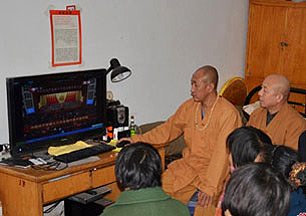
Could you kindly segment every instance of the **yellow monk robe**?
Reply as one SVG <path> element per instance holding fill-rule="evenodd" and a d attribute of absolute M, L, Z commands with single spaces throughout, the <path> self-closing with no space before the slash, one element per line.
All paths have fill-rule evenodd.
<path fill-rule="evenodd" d="M 132 138 L 134 142 L 141 141 L 153 144 L 159 144 L 168 143 L 176 138 L 183 133 L 186 144 L 182 158 L 173 162 L 168 166 L 167 175 L 172 175 L 173 183 L 172 188 L 164 188 L 166 192 L 177 192 L 190 184 L 196 182 L 196 187 L 207 194 L 211 196 L 222 190 L 225 179 L 229 172 L 229 165 L 228 154 L 226 148 L 226 139 L 229 133 L 242 125 L 240 116 L 236 108 L 224 98 L 219 97 L 211 114 L 211 110 L 207 110 L 203 121 L 201 115 L 201 104 L 191 99 L 188 100 L 181 105 L 174 115 L 169 118 L 165 123 L 142 135 L 136 135 Z M 198 122 L 198 127 L 195 126 L 196 122 Z M 180 200 L 182 201 L 186 203 L 186 200 Z"/>
<path fill-rule="evenodd" d="M 306 130 L 306 122 L 304 118 L 295 110 L 288 104 L 286 103 L 276 115 L 270 122 L 267 127 L 266 124 L 267 114 L 267 110 L 263 108 L 259 108 L 254 111 L 251 115 L 249 120 L 247 124 L 248 126 L 252 126 L 262 130 L 269 135 L 272 140 L 273 144 L 278 145 L 284 145 L 292 148 L 296 150 L 298 149 L 298 139 L 302 132 Z"/>

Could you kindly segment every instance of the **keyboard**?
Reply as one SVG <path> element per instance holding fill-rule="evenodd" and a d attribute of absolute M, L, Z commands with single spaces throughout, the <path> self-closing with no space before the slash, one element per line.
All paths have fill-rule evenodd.
<path fill-rule="evenodd" d="M 82 149 L 78 150 L 68 153 L 57 156 L 54 157 L 55 160 L 62 162 L 67 163 L 83 159 L 88 157 L 93 156 L 107 152 L 111 151 L 116 148 L 115 147 L 104 143 L 100 143 L 100 144 L 89 147 Z"/>

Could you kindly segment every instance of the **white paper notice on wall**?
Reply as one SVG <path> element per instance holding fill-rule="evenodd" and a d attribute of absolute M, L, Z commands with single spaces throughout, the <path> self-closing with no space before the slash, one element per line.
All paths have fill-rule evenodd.
<path fill-rule="evenodd" d="M 72 5 L 73 6 L 67 6 L 65 10 L 50 10 L 49 12 L 50 16 L 51 32 L 52 59 L 52 67 L 62 66 L 69 65 L 81 64 L 82 60 L 82 54 L 81 31 L 81 25 L 80 10 L 76 10 L 76 7 Z"/>

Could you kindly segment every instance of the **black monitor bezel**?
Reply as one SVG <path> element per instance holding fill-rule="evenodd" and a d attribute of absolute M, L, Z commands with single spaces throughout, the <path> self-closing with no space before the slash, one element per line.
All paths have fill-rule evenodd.
<path fill-rule="evenodd" d="M 107 75 L 106 69 L 94 69 L 90 70 L 68 72 L 52 73 L 28 76 L 10 77 L 6 78 L 7 102 L 7 106 L 9 137 L 9 142 L 11 154 L 14 157 L 25 155 L 44 149 L 46 149 L 50 146 L 58 146 L 63 145 L 74 142 L 78 140 L 84 140 L 102 135 L 104 131 L 105 132 L 107 120 L 106 119 L 106 73 Z M 17 122 L 14 96 L 15 94 L 13 86 L 12 86 L 14 82 L 29 80 L 39 80 L 60 79 L 64 79 L 71 76 L 90 77 L 98 77 L 102 83 L 100 95 L 99 95 L 102 102 L 101 105 L 101 109 L 103 121 L 103 128 L 101 129 L 93 130 L 89 132 L 84 132 L 75 134 L 71 134 L 63 137 L 54 138 L 54 139 L 36 142 L 35 145 L 29 145 L 20 150 L 20 147 L 17 147 L 16 142 L 16 130 L 15 130 Z"/>

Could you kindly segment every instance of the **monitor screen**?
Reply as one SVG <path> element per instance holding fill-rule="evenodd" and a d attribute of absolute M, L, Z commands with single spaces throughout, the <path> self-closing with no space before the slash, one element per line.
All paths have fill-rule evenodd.
<path fill-rule="evenodd" d="M 85 71 L 60 73 L 31 76 L 6 78 L 7 90 L 9 134 L 10 149 L 13 155 L 32 152 L 44 148 L 76 142 L 78 140 L 85 140 L 93 137 L 100 136 L 105 132 L 106 116 L 106 69 L 98 69 Z"/>

